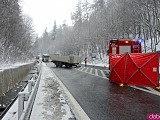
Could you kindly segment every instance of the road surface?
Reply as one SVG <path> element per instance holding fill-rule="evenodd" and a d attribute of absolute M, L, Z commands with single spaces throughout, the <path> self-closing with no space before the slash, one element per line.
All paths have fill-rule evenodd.
<path fill-rule="evenodd" d="M 123 87 L 121 87 L 117 84 L 113 83 L 110 83 L 106 77 L 105 74 L 107 74 L 107 70 L 105 68 L 97 67 L 91 67 L 89 66 L 85 67 L 83 66 L 79 68 L 56 68 L 53 63 L 48 64 L 48 65 L 59 78 L 67 88 L 77 101 L 82 108 L 84 110 L 91 120 L 145 120 L 148 113 L 160 113 L 160 92 L 157 91 L 151 88 L 143 87 L 139 87 L 135 88 L 127 86 Z M 143 90 L 136 89 L 139 88 Z"/>

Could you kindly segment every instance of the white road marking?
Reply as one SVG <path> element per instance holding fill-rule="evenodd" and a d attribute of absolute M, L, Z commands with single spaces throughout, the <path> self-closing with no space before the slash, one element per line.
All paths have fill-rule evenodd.
<path fill-rule="evenodd" d="M 105 79 L 110 80 L 106 77 L 98 76 L 94 74 L 92 74 L 92 70 L 93 70 L 91 67 L 90 72 L 86 72 L 78 69 L 75 70 L 78 70 L 82 72 L 84 72 L 91 75 L 99 77 Z"/>
<path fill-rule="evenodd" d="M 103 71 L 104 70 L 100 70 L 102 75 L 102 77 L 106 77 L 106 76 Z"/>
<path fill-rule="evenodd" d="M 78 70 L 79 70 L 83 67 L 79 67 Z"/>
<path fill-rule="evenodd" d="M 88 68 L 85 68 L 87 69 L 83 72 L 87 72 Z"/>
<path fill-rule="evenodd" d="M 108 75 L 110 72 L 110 70 L 107 70 Z"/>
<path fill-rule="evenodd" d="M 140 90 L 146 92 L 156 95 L 160 96 L 160 92 L 157 91 L 157 92 L 150 91 L 145 89 L 134 86 L 130 85 L 130 87 Z"/>
<path fill-rule="evenodd" d="M 150 93 L 156 95 L 160 96 L 160 92 L 159 92 L 155 90 L 150 87 L 146 87 L 148 90 L 138 87 L 132 85 L 128 85 L 131 87 L 142 91 Z M 102 70 L 100 70 L 102 74 L 102 76 L 98 76 L 98 73 L 96 68 L 95 70 L 95 74 L 92 74 L 92 72 L 93 68 L 90 68 L 90 72 L 85 71 L 87 70 L 83 71 L 82 70 L 81 68 L 81 70 L 77 69 L 75 69 L 89 74 L 99 77 L 109 80 L 109 78 L 107 78 Z M 108 70 L 104 70 L 108 72 L 110 71 Z M 84 66 L 83 70 L 85 68 Z"/>
<path fill-rule="evenodd" d="M 146 92 L 156 95 L 160 96 L 160 92 L 159 92 L 150 87 L 146 87 L 148 90 L 131 85 L 129 85 L 131 87 Z M 97 69 L 95 69 L 95 74 L 92 74 L 92 71 L 93 69 L 91 67 L 90 72 L 87 72 L 87 70 L 83 71 L 82 72 L 88 73 L 88 74 L 91 74 L 91 75 L 98 76 L 98 77 L 104 78 L 104 79 L 110 80 L 105 76 L 104 72 L 102 70 L 100 70 L 102 74 L 102 77 L 101 76 L 98 76 L 98 72 L 97 72 Z M 77 69 L 78 70 L 78 69 Z M 81 70 L 80 70 L 81 71 Z"/>
<path fill-rule="evenodd" d="M 80 70 L 82 71 L 87 67 L 84 67 Z"/>
<path fill-rule="evenodd" d="M 157 91 L 150 87 L 144 87 L 146 88 L 152 92 L 156 94 L 160 94 L 160 92 Z"/>
<path fill-rule="evenodd" d="M 99 70 L 95 69 L 95 75 L 98 76 L 98 71 Z"/>
<path fill-rule="evenodd" d="M 90 120 L 90 119 L 86 113 L 84 111 L 76 100 L 65 86 L 61 81 L 62 80 L 58 80 L 60 79 L 54 74 L 56 73 L 53 73 L 55 76 L 58 82 L 64 91 L 68 98 L 71 104 L 72 108 L 72 110 L 73 108 L 76 116 L 76 118 L 78 118 L 80 120 Z"/>
<path fill-rule="evenodd" d="M 84 68 L 83 67 L 80 67 L 76 70 L 80 70 Z"/>
<path fill-rule="evenodd" d="M 92 74 L 92 68 L 91 68 L 89 73 Z"/>

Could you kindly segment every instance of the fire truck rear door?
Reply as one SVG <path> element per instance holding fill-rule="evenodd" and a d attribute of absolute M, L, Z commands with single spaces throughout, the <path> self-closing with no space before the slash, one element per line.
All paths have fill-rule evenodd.
<path fill-rule="evenodd" d="M 127 53 L 131 53 L 131 46 L 119 46 L 119 54 Z"/>

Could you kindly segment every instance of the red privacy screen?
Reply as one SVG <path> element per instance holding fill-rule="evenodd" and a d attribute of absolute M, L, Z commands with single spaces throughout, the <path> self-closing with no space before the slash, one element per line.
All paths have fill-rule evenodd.
<path fill-rule="evenodd" d="M 156 52 L 152 52 L 154 53 L 133 53 L 127 54 L 129 53 L 123 54 L 117 54 L 111 55 L 109 56 L 110 62 L 110 76 L 109 80 L 112 82 L 116 82 L 126 84 L 140 85 L 147 86 L 159 86 L 158 80 L 159 68 L 158 53 Z"/>

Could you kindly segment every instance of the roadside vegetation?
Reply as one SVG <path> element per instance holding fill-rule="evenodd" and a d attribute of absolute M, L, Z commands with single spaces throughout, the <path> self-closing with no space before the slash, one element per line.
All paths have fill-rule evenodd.
<path fill-rule="evenodd" d="M 40 52 L 53 53 L 57 52 L 61 54 L 66 55 L 72 54 L 77 55 L 89 56 L 93 53 L 101 54 L 106 55 L 108 47 L 108 41 L 113 38 L 130 38 L 135 40 L 139 38 L 143 39 L 143 52 L 147 52 L 150 48 L 150 51 L 158 51 L 157 46 L 160 41 L 159 36 L 160 38 L 160 1 L 158 0 L 99 0 L 95 0 L 91 3 L 87 0 L 80 0 L 76 6 L 76 11 L 73 11 L 71 18 L 73 23 L 73 27 L 69 26 L 64 22 L 61 26 L 57 26 L 55 20 L 54 23 L 55 23 L 52 30 L 48 32 L 46 28 L 42 36 L 36 39 L 39 44 Z"/>
<path fill-rule="evenodd" d="M 0 3 L 0 44 L 0 64 L 8 64 L 12 63 L 25 61 L 31 58 L 32 56 L 31 52 L 30 50 L 33 43 L 33 41 L 32 40 L 34 31 L 33 30 L 31 18 L 28 16 L 26 16 L 22 15 L 21 7 L 20 6 L 18 0 L 1 0 Z"/>
<path fill-rule="evenodd" d="M 21 8 L 18 0 L 2 0 L 0 3 L 0 55 L 1 63 L 7 63 L 11 62 L 24 61 L 31 58 L 35 55 L 47 53 L 48 54 L 58 53 L 64 55 L 68 55 L 72 54 L 74 55 L 89 56 L 93 53 L 97 53 L 101 56 L 106 56 L 108 47 L 108 43 L 110 39 L 115 38 L 130 38 L 134 40 L 141 38 L 143 41 L 143 52 L 152 51 L 159 51 L 158 47 L 160 40 L 160 0 L 93 0 L 91 3 L 91 0 L 80 0 L 75 7 L 76 9 L 71 13 L 71 17 L 73 26 L 68 26 L 65 20 L 60 26 L 56 24 L 56 21 L 53 21 L 54 25 L 52 30 L 48 32 L 47 27 L 41 36 L 36 36 L 33 30 L 32 22 L 31 18 L 27 16 L 22 14 Z"/>

